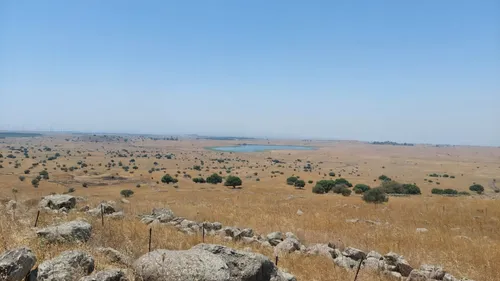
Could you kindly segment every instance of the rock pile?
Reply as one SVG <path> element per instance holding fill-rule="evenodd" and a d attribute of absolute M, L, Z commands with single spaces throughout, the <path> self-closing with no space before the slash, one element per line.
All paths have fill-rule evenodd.
<path fill-rule="evenodd" d="M 291 231 L 284 234 L 280 232 L 272 232 L 266 235 L 261 235 L 257 234 L 250 228 L 243 228 L 224 226 L 218 222 L 206 222 L 200 223 L 180 217 L 176 217 L 170 209 L 163 208 L 161 209 L 154 209 L 151 215 L 145 215 L 141 216 L 141 222 L 148 224 L 166 224 L 175 226 L 178 230 L 189 235 L 193 235 L 204 230 L 206 235 L 218 235 L 227 241 L 239 241 L 245 244 L 259 243 L 260 245 L 268 247 L 274 247 L 275 255 L 287 254 L 298 253 L 296 254 L 319 255 L 332 259 L 337 266 L 347 269 L 356 269 L 360 262 L 363 269 L 380 271 L 384 274 L 397 280 L 410 281 L 434 281 L 438 280 L 449 281 L 473 281 L 466 279 L 458 279 L 447 273 L 440 266 L 424 265 L 419 269 L 414 269 L 404 257 L 392 252 L 382 255 L 374 251 L 366 253 L 362 250 L 351 247 L 336 246 L 334 243 L 322 244 L 316 244 L 308 246 L 303 245 L 297 237 Z"/>
<path fill-rule="evenodd" d="M 74 196 L 63 194 L 53 194 L 55 195 L 51 195 L 43 197 L 42 199 L 39 203 L 39 208 L 55 212 L 59 212 L 66 213 L 70 210 L 74 208 L 76 204 L 76 199 Z"/>
<path fill-rule="evenodd" d="M 156 250 L 142 256 L 132 264 L 136 280 L 161 281 L 188 281 L 195 280 L 218 281 L 296 281 L 294 276 L 281 271 L 266 257 L 260 254 L 235 250 L 225 246 L 209 244 L 200 244 L 188 250 L 173 251 L 169 250 Z M 42 262 L 37 269 L 31 270 L 37 259 L 29 248 L 18 248 L 6 252 L 0 255 L 0 280 L 11 281 L 31 280 L 44 281 L 129 281 L 123 271 L 119 269 L 109 269 L 93 273 L 95 266 L 94 258 L 86 252 L 78 251 L 65 251 L 55 258 Z M 123 256 L 118 252 L 117 256 Z"/>

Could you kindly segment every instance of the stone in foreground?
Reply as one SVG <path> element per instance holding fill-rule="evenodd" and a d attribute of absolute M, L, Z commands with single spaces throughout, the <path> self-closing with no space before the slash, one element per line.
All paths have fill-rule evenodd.
<path fill-rule="evenodd" d="M 81 278 L 88 275 L 94 271 L 94 259 L 87 253 L 79 251 L 65 251 L 55 258 L 51 260 L 46 261 L 39 265 L 37 281 L 77 281 Z"/>
<path fill-rule="evenodd" d="M 25 247 L 21 247 L 4 252 L 0 257 L 0 280 L 11 281 L 20 281 L 30 272 L 31 268 L 35 265 L 36 261 L 36 257 L 30 249 Z"/>
<path fill-rule="evenodd" d="M 46 227 L 41 229 L 36 232 L 37 236 L 44 239 L 48 242 L 54 243 L 55 242 L 85 242 L 89 240 L 91 235 L 92 226 L 88 223 L 84 221 L 72 221 L 64 223 L 58 225 Z"/>

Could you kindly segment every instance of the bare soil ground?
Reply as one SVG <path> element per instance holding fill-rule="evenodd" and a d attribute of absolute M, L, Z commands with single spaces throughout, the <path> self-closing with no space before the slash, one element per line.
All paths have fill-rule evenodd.
<path fill-rule="evenodd" d="M 497 194 L 489 187 L 494 179 L 500 178 L 500 148 L 486 147 L 443 147 L 421 146 L 409 147 L 373 145 L 356 142 L 306 142 L 319 149 L 310 151 L 275 151 L 244 153 L 223 153 L 206 150 L 205 146 L 234 145 L 237 141 L 207 141 L 203 140 L 157 141 L 146 139 L 131 139 L 127 141 L 68 141 L 69 137 L 50 137 L 1 140 L 0 199 L 3 203 L 15 198 L 19 203 L 15 215 L 4 212 L 0 215 L 0 247 L 4 250 L 20 245 L 28 245 L 36 251 L 40 260 L 54 256 L 64 249 L 71 247 L 83 248 L 95 254 L 98 268 L 110 267 L 93 249 L 97 246 L 110 246 L 136 257 L 147 252 L 147 239 L 148 227 L 139 222 L 136 215 L 150 212 L 153 207 L 169 206 L 177 215 L 198 221 L 218 221 L 226 225 L 252 228 L 259 233 L 294 231 L 304 243 L 336 241 L 353 247 L 385 253 L 391 251 L 404 255 L 414 267 L 424 263 L 442 265 L 455 276 L 488 281 L 500 280 L 500 206 Z M 126 220 L 107 221 L 104 228 L 90 218 L 94 227 L 93 238 L 88 245 L 64 245 L 50 246 L 37 243 L 32 226 L 36 213 L 38 200 L 49 193 L 64 193 L 70 188 L 76 189 L 72 195 L 85 197 L 92 207 L 102 200 L 120 201 L 120 191 L 127 188 L 135 191 L 128 204 L 118 203 L 126 214 Z M 383 174 L 403 183 L 415 183 L 422 189 L 422 195 L 407 197 L 390 197 L 389 202 L 378 206 L 362 202 L 360 195 L 314 194 L 310 191 L 317 180 L 330 179 L 330 170 L 354 184 L 363 183 L 374 187 L 380 184 L 378 177 Z M 324 258 L 289 255 L 280 259 L 280 266 L 296 276 L 300 280 L 350 280 L 355 274 L 336 267 L 333 262 Z M 153 248 L 184 249 L 201 242 L 201 236 L 187 236 L 167 227 L 159 227 L 154 230 Z M 184 172 L 193 178 L 222 172 L 222 176 L 237 175 L 244 181 L 241 189 L 233 189 L 221 185 L 197 184 L 184 176 Z M 431 194 L 431 188 L 452 188 L 465 192 L 472 183 L 482 184 L 486 190 L 484 195 L 445 197 Z M 43 226 L 58 220 L 69 220 L 83 214 L 71 213 L 68 217 L 42 214 L 39 225 Z M 295 174 L 308 183 L 303 191 L 286 184 L 286 178 Z M 42 180 L 38 188 L 32 187 L 31 180 L 46 168 L 49 175 L 49 180 Z M 160 179 L 166 173 L 173 176 L 178 174 L 178 187 L 161 183 Z M 386 280 L 381 276 L 361 271 L 359 280 Z M 22 147 L 28 148 L 29 159 L 11 149 Z M 254 246 L 254 250 L 273 257 L 271 250 Z M 456 178 L 428 177 L 430 173 L 447 174 Z M 362 222 L 350 223 L 345 220 L 355 219 L 376 221 L 380 224 Z M 273 144 L 303 144 L 298 141 L 278 141 Z M 302 170 L 308 160 L 313 168 L 310 173 Z M 80 168 L 67 172 L 60 170 L 63 166 Z M 417 233 L 416 228 L 428 228 L 428 233 Z M 36 162 L 40 162 L 27 174 L 23 173 Z M 42 162 L 59 152 L 59 158 Z M 201 171 L 193 170 L 193 165 L 201 165 Z M 214 237 L 213 243 L 227 244 Z M 130 167 L 128 172 L 117 164 Z M 165 159 L 166 154 L 173 154 L 172 159 Z M 12 153 L 16 159 L 5 158 Z M 119 152 L 128 157 L 116 157 Z M 161 159 L 154 158 L 156 154 L 163 155 Z M 79 161 L 88 165 L 82 169 Z M 19 176 L 26 176 L 24 181 L 19 181 Z M 243 245 L 229 244 L 239 249 Z M 284 163 L 272 164 L 274 159 Z M 297 215 L 298 210 L 304 211 L 302 216 Z M 148 173 L 153 167 L 160 170 Z M 115 166 L 107 167 L 114 160 Z M 16 161 L 21 165 L 14 169 Z"/>

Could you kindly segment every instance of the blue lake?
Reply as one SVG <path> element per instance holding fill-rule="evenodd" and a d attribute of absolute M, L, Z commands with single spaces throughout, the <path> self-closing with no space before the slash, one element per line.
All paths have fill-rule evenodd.
<path fill-rule="evenodd" d="M 207 149 L 224 152 L 259 152 L 273 150 L 314 150 L 315 147 L 306 146 L 288 145 L 252 145 L 251 144 L 247 145 L 227 146 L 210 147 Z"/>

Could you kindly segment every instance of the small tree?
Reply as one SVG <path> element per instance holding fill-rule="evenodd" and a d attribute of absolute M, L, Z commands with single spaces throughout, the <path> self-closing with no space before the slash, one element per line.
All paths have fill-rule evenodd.
<path fill-rule="evenodd" d="M 390 181 L 391 179 L 385 175 L 382 175 L 378 177 L 379 180 L 384 181 Z"/>
<path fill-rule="evenodd" d="M 128 198 L 129 197 L 133 195 L 135 193 L 131 190 L 127 189 L 125 190 L 121 190 L 120 192 L 121 196 Z"/>
<path fill-rule="evenodd" d="M 206 182 L 211 184 L 215 184 L 222 183 L 223 179 L 222 178 L 219 174 L 215 173 L 213 173 L 213 174 L 208 177 L 207 176 Z"/>
<path fill-rule="evenodd" d="M 352 191 L 351 190 L 347 188 L 343 188 L 341 192 L 342 195 L 348 197 L 346 196 L 350 196 Z"/>
<path fill-rule="evenodd" d="M 37 188 L 39 184 L 39 180 L 36 178 L 34 178 L 31 182 L 34 187 Z"/>
<path fill-rule="evenodd" d="M 19 176 L 19 179 L 20 181 L 24 181 L 25 180 L 25 176 Z"/>
<path fill-rule="evenodd" d="M 479 193 L 477 194 L 482 194 L 484 191 L 484 187 L 482 185 L 478 184 L 474 184 L 470 186 L 469 189 L 470 190 Z"/>
<path fill-rule="evenodd" d="M 369 186 L 365 184 L 356 184 L 353 189 L 356 194 L 361 194 L 371 189 L 370 186 Z"/>
<path fill-rule="evenodd" d="M 362 198 L 365 202 L 369 203 L 380 204 L 388 201 L 388 197 L 387 196 L 383 190 L 379 188 L 373 188 L 375 189 L 371 189 L 365 192 Z"/>
<path fill-rule="evenodd" d="M 165 183 L 169 184 L 172 183 L 176 183 L 179 181 L 168 174 L 165 174 L 161 179 L 162 182 Z"/>
<path fill-rule="evenodd" d="M 329 176 L 331 177 L 335 177 L 335 173 L 333 172 L 329 172 Z"/>
<path fill-rule="evenodd" d="M 326 193 L 325 189 L 323 185 L 317 183 L 312 189 L 312 192 L 318 194 L 322 194 Z"/>
<path fill-rule="evenodd" d="M 297 180 L 296 182 L 295 180 L 294 186 L 300 188 L 306 187 L 305 186 L 305 181 L 303 180 Z"/>
<path fill-rule="evenodd" d="M 295 183 L 298 179 L 298 178 L 294 176 L 290 176 L 292 177 L 287 178 L 286 183 L 289 185 L 294 185 Z"/>
<path fill-rule="evenodd" d="M 240 186 L 242 185 L 242 181 L 239 177 L 235 176 L 228 176 L 224 185 L 227 186 L 232 186 L 234 189 L 236 186 Z"/>

